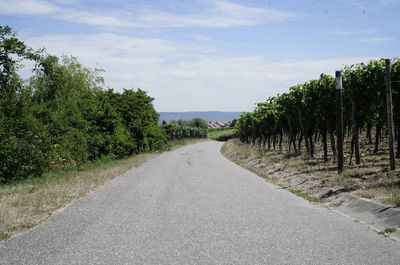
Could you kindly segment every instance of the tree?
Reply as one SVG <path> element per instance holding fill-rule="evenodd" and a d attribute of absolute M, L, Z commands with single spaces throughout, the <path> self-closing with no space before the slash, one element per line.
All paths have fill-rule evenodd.
<path fill-rule="evenodd" d="M 270 149 L 270 141 L 274 150 L 278 136 L 279 141 L 279 150 L 282 150 L 282 143 L 286 137 L 290 153 L 292 145 L 295 153 L 301 153 L 301 143 L 304 138 L 308 155 L 315 156 L 315 142 L 321 139 L 323 147 L 323 156 L 325 161 L 329 161 L 328 142 L 328 134 L 331 142 L 332 157 L 336 157 L 335 138 L 335 79 L 329 75 L 321 74 L 319 79 L 309 81 L 303 84 L 290 87 L 289 92 L 269 98 L 264 102 L 258 103 L 252 113 L 243 113 L 236 123 L 236 128 L 239 136 L 242 141 L 254 143 L 259 142 L 261 148 L 267 144 L 267 149 Z M 385 60 L 371 60 L 366 64 L 362 63 L 344 67 L 343 80 L 344 90 L 343 99 L 345 132 L 351 136 L 350 164 L 353 153 L 355 153 L 357 165 L 361 161 L 359 133 L 366 128 L 367 137 L 372 145 L 371 129 L 375 126 L 375 154 L 379 149 L 379 143 L 385 132 Z M 399 99 L 400 83 L 393 83 L 394 117 L 397 134 L 398 150 L 400 150 L 400 104 Z M 396 58 L 392 65 L 393 76 L 398 76 L 400 67 L 400 61 Z M 297 139 L 299 145 L 294 144 Z M 400 156 L 400 151 L 396 154 Z"/>
<path fill-rule="evenodd" d="M 208 127 L 208 123 L 204 119 L 198 118 L 194 118 L 188 122 L 188 126 L 194 127 L 196 128 L 200 128 L 207 129 Z"/>
<path fill-rule="evenodd" d="M 86 68 L 78 62 L 76 58 L 64 56 L 60 58 L 52 55 L 46 54 L 44 50 L 34 51 L 25 45 L 9 27 L 0 27 L 0 183 L 8 182 L 34 176 L 39 176 L 44 172 L 80 164 L 88 160 L 94 160 L 106 156 L 112 158 L 120 158 L 136 153 L 156 150 L 166 146 L 166 133 L 162 126 L 158 125 L 158 116 L 152 103 L 153 99 L 144 91 L 125 90 L 121 93 L 103 89 L 104 82 L 100 74 L 103 70 Z M 29 79 L 23 80 L 18 74 L 21 60 L 31 60 L 35 64 L 33 74 Z M 198 136 L 198 132 L 185 130 L 185 135 Z"/>
<path fill-rule="evenodd" d="M 29 89 L 23 85 L 23 81 L 19 76 L 17 71 L 20 67 L 20 60 L 38 60 L 39 56 L 39 52 L 35 52 L 18 39 L 17 34 L 11 30 L 9 26 L 0 26 L 0 182 L 7 181 L 11 179 L 20 179 L 32 174 L 41 174 L 44 170 L 47 161 L 46 152 L 49 147 L 47 143 L 42 125 L 38 121 L 32 114 L 32 110 L 33 106 Z"/>

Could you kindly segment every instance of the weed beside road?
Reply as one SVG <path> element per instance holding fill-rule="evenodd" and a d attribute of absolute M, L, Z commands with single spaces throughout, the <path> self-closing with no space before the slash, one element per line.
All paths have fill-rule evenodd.
<path fill-rule="evenodd" d="M 66 206 L 72 202 L 94 191 L 107 182 L 120 175 L 139 166 L 160 153 L 158 152 L 135 155 L 126 159 L 112 160 L 107 158 L 83 164 L 81 166 L 46 174 L 42 176 L 0 186 L 0 243 L 14 235 L 22 233 L 43 222 L 54 212 Z M 183 145 L 196 143 L 205 140 L 182 140 L 169 143 L 168 151 Z"/>
<path fill-rule="evenodd" d="M 347 166 L 345 171 L 340 175 L 337 174 L 337 168 L 333 161 L 326 162 L 320 158 L 312 158 L 304 156 L 289 156 L 283 152 L 262 150 L 256 146 L 241 143 L 236 138 L 225 143 L 221 151 L 224 155 L 233 161 L 278 185 L 287 188 L 293 192 L 311 201 L 315 201 L 326 198 L 335 193 L 344 191 L 380 202 L 389 206 L 400 207 L 400 176 L 399 171 L 388 171 L 386 164 L 381 162 L 385 154 L 376 154 L 364 159 L 363 164 Z"/>

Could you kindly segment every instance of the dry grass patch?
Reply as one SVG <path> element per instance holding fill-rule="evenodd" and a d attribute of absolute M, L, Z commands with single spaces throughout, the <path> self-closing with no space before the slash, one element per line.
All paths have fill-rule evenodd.
<path fill-rule="evenodd" d="M 88 163 L 77 168 L 61 171 L 49 173 L 39 178 L 33 178 L 17 183 L 0 186 L 0 243 L 6 240 L 12 236 L 26 231 L 46 220 L 52 213 L 64 207 L 74 201 L 94 191 L 108 181 L 128 171 L 137 167 L 157 155 L 157 153 L 148 153 L 134 156 L 126 159 L 116 160 L 105 160 Z M 171 144 L 169 150 L 173 149 L 186 144 L 192 144 L 200 142 L 205 140 L 182 140 Z"/>
<path fill-rule="evenodd" d="M 0 188 L 0 241 L 4 241 L 13 235 L 21 233 L 41 223 L 45 220 L 55 211 L 82 197 L 95 190 L 106 182 L 140 165 L 156 155 L 154 154 L 142 154 L 130 158 L 116 161 L 109 161 L 87 164 L 80 168 L 46 174 L 43 178 L 30 179 L 16 184 L 5 185 Z"/>
<path fill-rule="evenodd" d="M 370 198 L 375 199 L 385 204 L 392 205 L 399 207 L 400 205 L 400 179 L 383 179 L 373 183 L 369 183 L 365 185 L 359 190 L 354 193 L 358 195 L 366 198 Z"/>
<path fill-rule="evenodd" d="M 360 165 L 348 165 L 349 159 L 346 160 L 345 171 L 340 175 L 337 174 L 337 168 L 334 161 L 324 161 L 321 155 L 311 158 L 304 155 L 290 155 L 286 152 L 272 151 L 263 150 L 256 146 L 244 144 L 236 139 L 226 142 L 221 151 L 225 156 L 242 166 L 251 170 L 259 175 L 272 181 L 276 184 L 286 188 L 294 188 L 298 191 L 312 195 L 319 190 L 325 188 L 330 188 L 334 191 L 345 191 L 389 205 L 399 207 L 400 205 L 400 171 L 389 171 L 387 163 L 387 155 L 383 154 L 371 154 L 365 155 Z"/>

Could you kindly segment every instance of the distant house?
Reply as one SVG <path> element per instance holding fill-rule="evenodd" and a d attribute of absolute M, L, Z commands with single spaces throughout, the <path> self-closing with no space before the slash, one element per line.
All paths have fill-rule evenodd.
<path fill-rule="evenodd" d="M 210 129 L 223 128 L 230 127 L 231 122 L 208 122 L 208 128 Z"/>

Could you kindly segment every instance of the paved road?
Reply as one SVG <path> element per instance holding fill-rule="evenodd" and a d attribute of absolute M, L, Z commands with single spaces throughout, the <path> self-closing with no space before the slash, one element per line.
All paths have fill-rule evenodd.
<path fill-rule="evenodd" d="M 205 142 L 162 154 L 141 167 L 110 182 L 98 191 L 68 207 L 52 217 L 44 224 L 29 232 L 8 241 L 0 250 L 0 264 L 30 264 L 57 264 L 74 265 L 105 264 L 109 265 L 132 264 L 241 264 L 378 264 L 400 264 L 400 244 L 377 234 L 364 226 L 327 209 L 310 204 L 306 201 L 269 183 L 225 159 L 219 152 L 221 143 Z"/>

